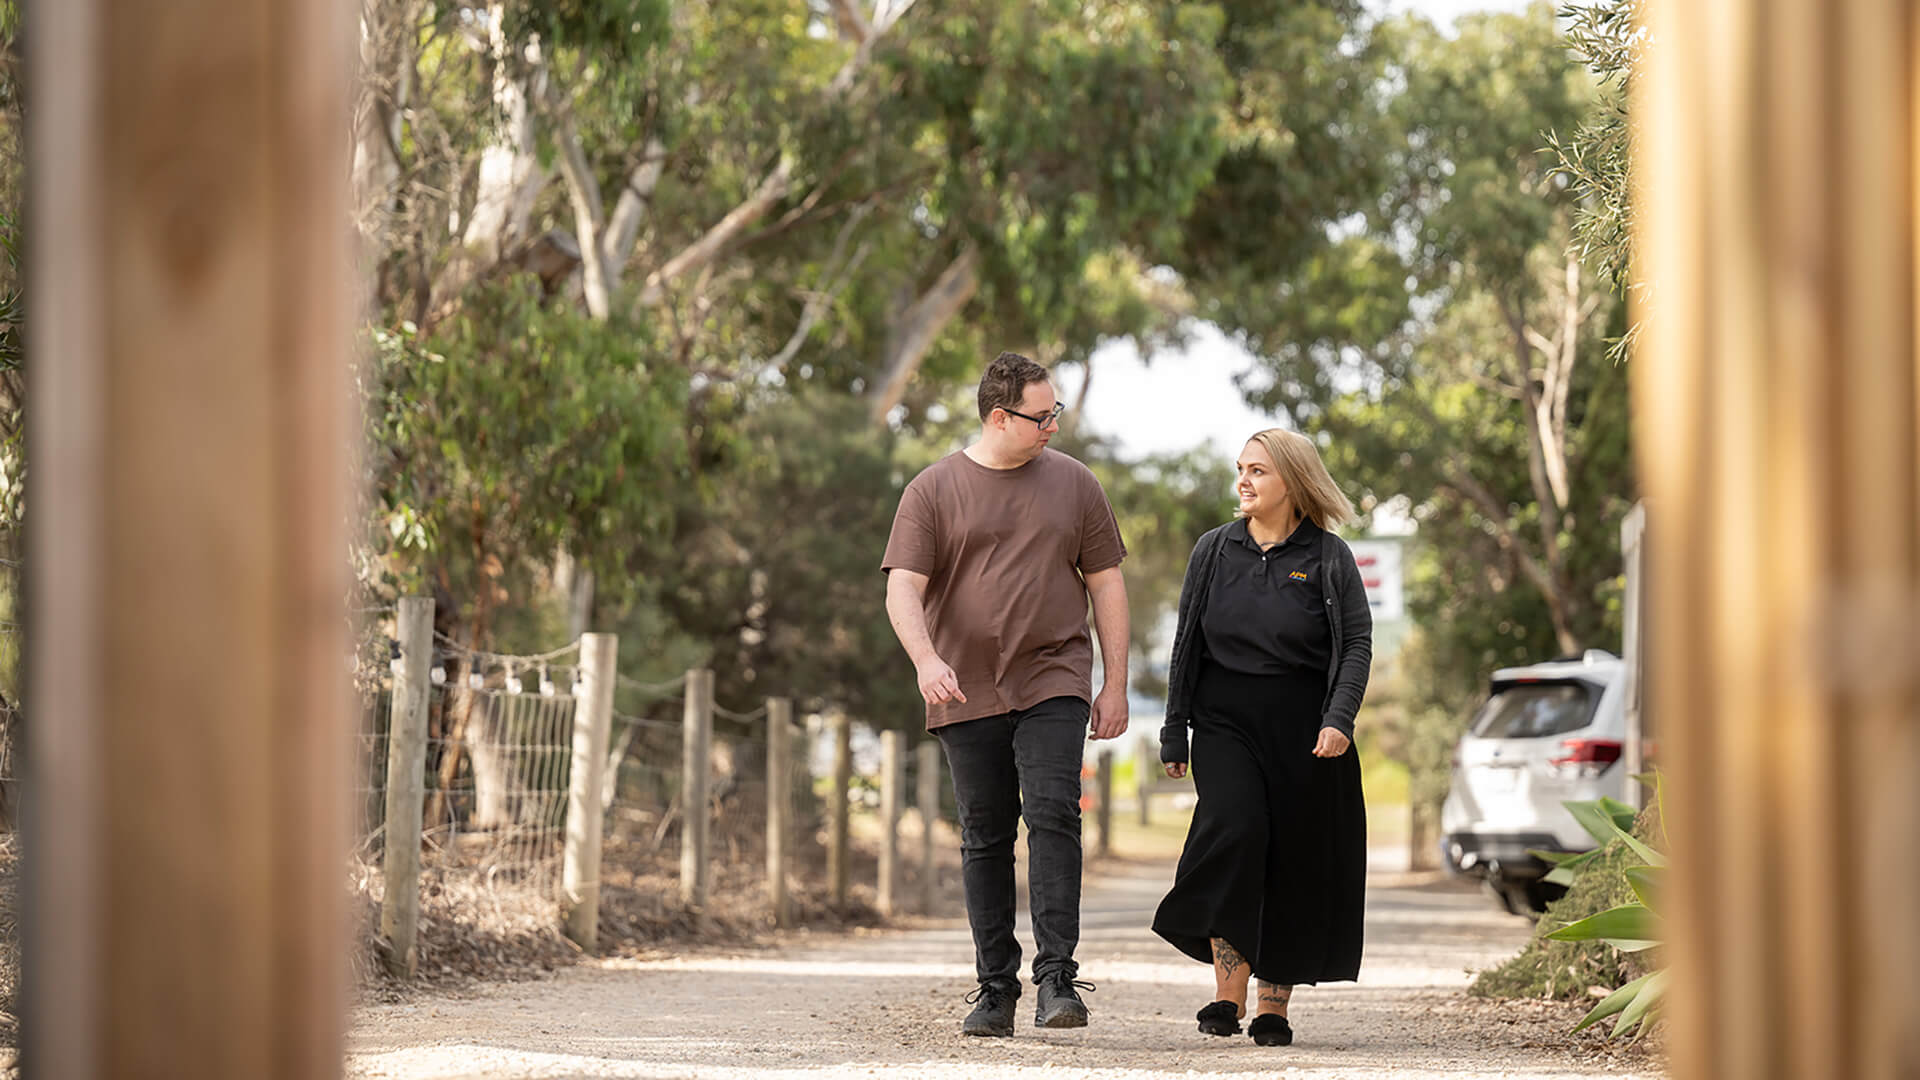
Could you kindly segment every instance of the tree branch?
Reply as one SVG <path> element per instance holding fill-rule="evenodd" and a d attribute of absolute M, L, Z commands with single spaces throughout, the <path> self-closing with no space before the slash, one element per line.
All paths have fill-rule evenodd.
<path fill-rule="evenodd" d="M 794 163 L 791 156 L 783 152 L 778 163 L 746 199 L 701 237 L 649 275 L 638 301 L 645 308 L 661 304 L 666 287 L 681 276 L 699 269 L 717 257 L 735 237 L 766 214 L 776 202 L 787 194 L 793 178 Z M 911 0 L 896 6 L 890 4 L 829 83 L 825 97 L 830 104 L 846 97 L 858 76 L 870 64 L 872 45 L 911 7 Z"/>
<path fill-rule="evenodd" d="M 1536 558 L 1509 524 L 1509 508 L 1502 505 L 1492 492 L 1477 480 L 1460 454 L 1456 450 L 1444 460 L 1441 486 L 1449 488 L 1475 505 L 1494 529 L 1496 542 L 1540 592 L 1548 606 L 1558 643 L 1563 652 L 1570 653 L 1577 647 L 1566 609 L 1566 601 L 1553 573 Z"/>
<path fill-rule="evenodd" d="M 786 194 L 791 182 L 793 167 L 792 159 L 783 153 L 780 163 L 761 182 L 748 199 L 735 207 L 698 240 L 684 249 L 648 277 L 638 301 L 642 307 L 655 307 L 663 300 L 665 287 L 683 274 L 705 267 L 735 237 L 766 214 L 776 202 Z"/>
<path fill-rule="evenodd" d="M 930 289 L 899 315 L 889 333 L 886 364 L 881 377 L 869 391 L 870 418 L 876 426 L 884 425 L 888 414 L 902 399 L 907 385 L 939 334 L 973 296 L 978 286 L 976 267 L 979 252 L 969 243 L 961 254 L 946 267 Z"/>
<path fill-rule="evenodd" d="M 875 31 L 872 25 L 861 10 L 857 0 L 832 0 L 832 7 L 837 25 L 843 38 L 853 41 L 858 45 L 863 45 L 873 37 Z"/>
<path fill-rule="evenodd" d="M 870 249 L 864 241 L 849 260 L 836 270 L 834 265 L 840 262 L 848 239 L 866 212 L 861 211 L 851 215 L 836 240 L 835 247 L 822 274 L 824 287 L 813 291 L 809 297 L 798 325 L 784 346 L 769 362 L 769 368 L 780 369 L 796 355 L 814 325 L 832 300 L 845 285 Z"/>
<path fill-rule="evenodd" d="M 609 267 L 616 279 L 632 253 L 642 223 L 651 205 L 654 193 L 663 174 L 667 152 L 664 143 L 656 136 L 649 136 L 642 150 L 640 160 L 629 173 L 606 227 L 607 238 L 604 247 Z"/>
<path fill-rule="evenodd" d="M 570 109 L 562 92 L 549 90 L 545 102 L 555 122 L 559 164 L 574 212 L 584 280 L 584 293 L 589 313 L 595 321 L 605 321 L 610 315 L 611 287 L 603 238 L 604 204 L 600 187 L 590 168 Z"/>

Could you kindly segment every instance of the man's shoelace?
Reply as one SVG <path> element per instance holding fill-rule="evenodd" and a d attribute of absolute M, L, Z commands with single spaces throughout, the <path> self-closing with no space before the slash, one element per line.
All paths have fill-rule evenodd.
<path fill-rule="evenodd" d="M 964 1000 L 970 1004 L 979 1002 L 984 998 L 988 1007 L 992 1008 L 1002 1001 L 1014 996 L 1004 988 L 989 984 L 982 984 L 966 996 Z"/>

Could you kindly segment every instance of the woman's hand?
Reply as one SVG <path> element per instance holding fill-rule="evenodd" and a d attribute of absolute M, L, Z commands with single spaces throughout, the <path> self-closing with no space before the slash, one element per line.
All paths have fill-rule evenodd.
<path fill-rule="evenodd" d="M 1320 729 L 1317 743 L 1313 751 L 1314 756 L 1324 758 L 1337 758 L 1346 752 L 1351 746 L 1351 741 L 1342 733 L 1332 727 L 1324 727 Z"/>
<path fill-rule="evenodd" d="M 1167 776 L 1174 779 L 1181 779 L 1186 776 L 1188 765 L 1183 762 L 1169 762 L 1162 765 Z"/>

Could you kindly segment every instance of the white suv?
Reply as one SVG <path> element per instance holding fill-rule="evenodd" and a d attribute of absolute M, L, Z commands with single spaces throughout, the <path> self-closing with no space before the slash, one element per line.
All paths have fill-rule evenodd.
<path fill-rule="evenodd" d="M 1564 802 L 1626 797 L 1624 664 L 1616 655 L 1600 650 L 1588 650 L 1581 659 L 1502 669 L 1493 674 L 1489 695 L 1455 748 L 1450 789 L 1441 812 L 1442 857 L 1453 872 L 1481 876 L 1509 911 L 1524 913 L 1538 910 L 1565 890 L 1540 880 L 1550 867 L 1527 850 L 1585 851 L 1594 843 L 1564 806 Z"/>

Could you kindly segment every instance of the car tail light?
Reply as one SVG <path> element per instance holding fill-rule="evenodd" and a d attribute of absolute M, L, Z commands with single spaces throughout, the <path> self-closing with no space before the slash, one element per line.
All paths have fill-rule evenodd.
<path fill-rule="evenodd" d="M 1550 766 L 1561 776 L 1585 779 L 1600 776 L 1622 756 L 1623 744 L 1620 740 L 1602 739 L 1570 739 L 1561 741 L 1561 754 L 1549 759 Z"/>

